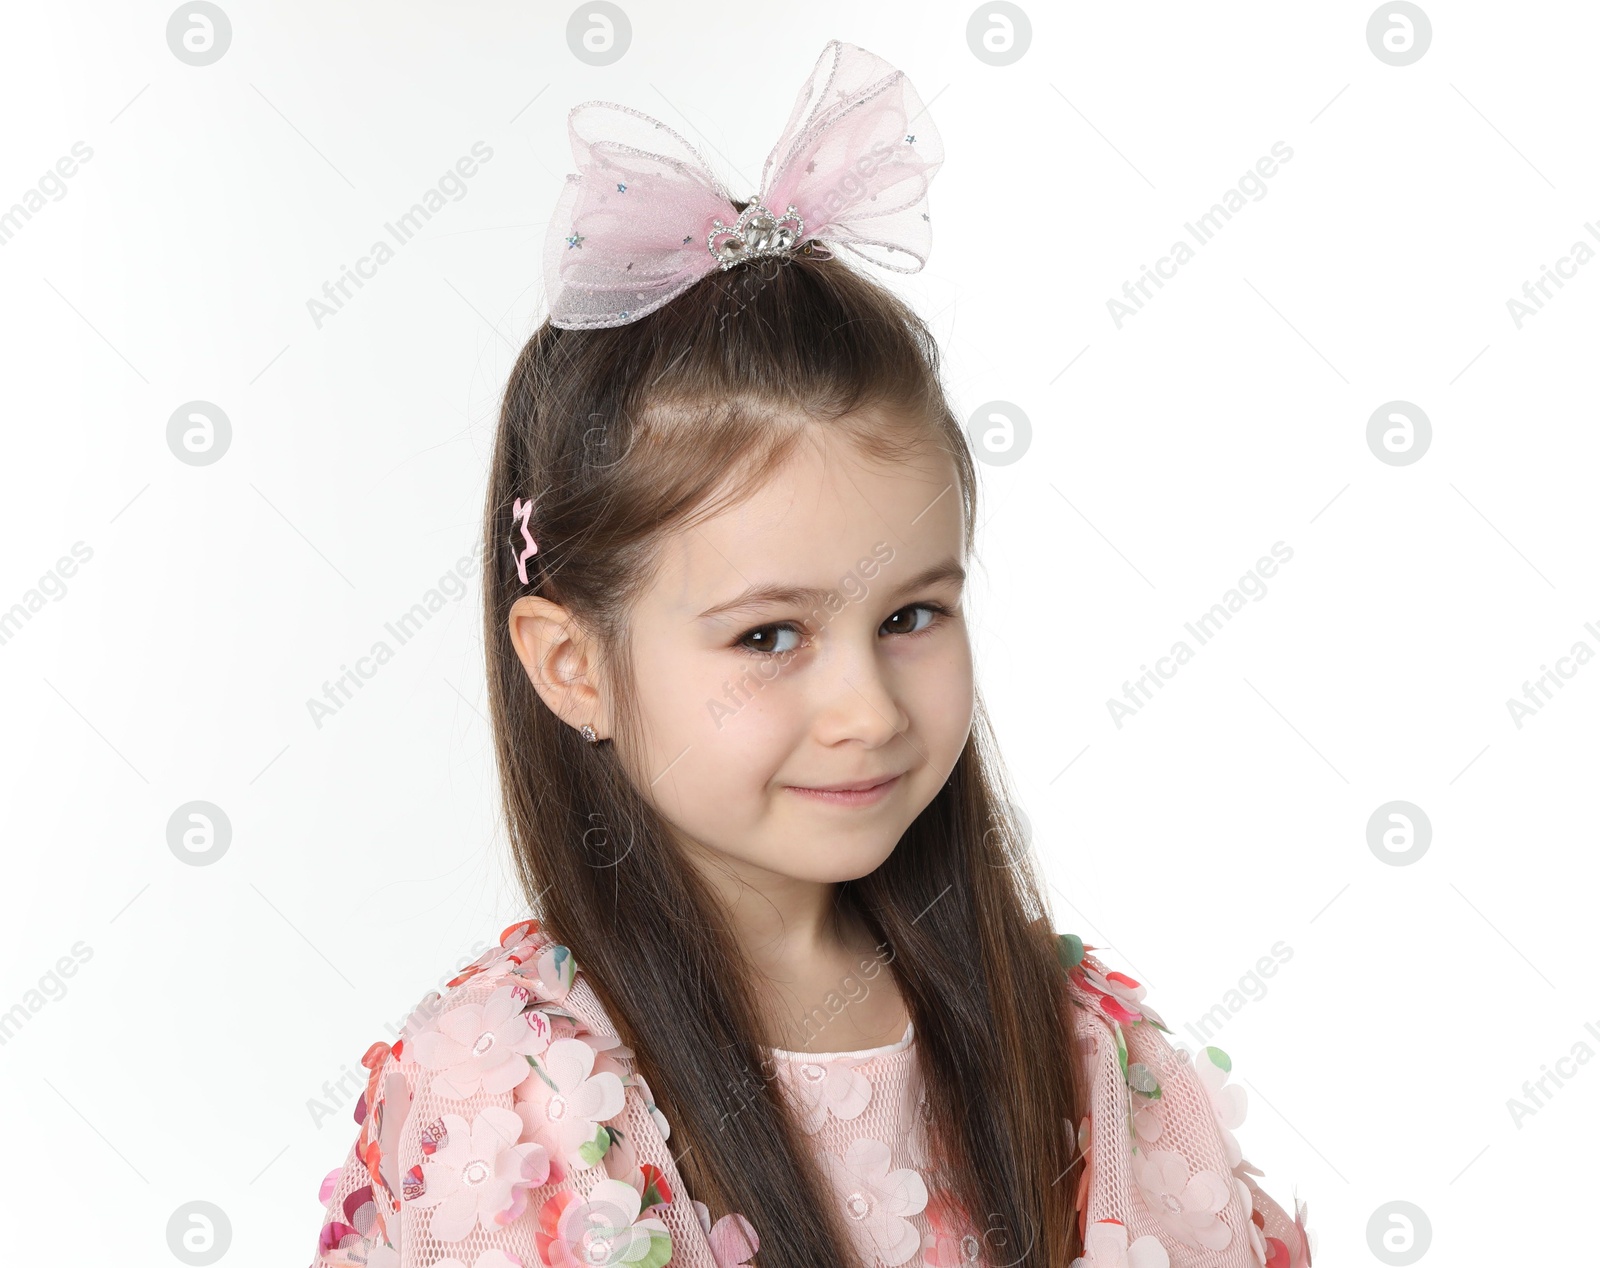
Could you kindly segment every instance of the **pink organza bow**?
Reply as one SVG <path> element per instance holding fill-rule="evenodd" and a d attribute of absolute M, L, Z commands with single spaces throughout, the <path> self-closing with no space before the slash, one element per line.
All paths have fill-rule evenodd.
<path fill-rule="evenodd" d="M 696 149 L 675 131 L 650 116 L 613 103 L 589 101 L 571 109 L 568 127 L 578 172 L 568 176 L 549 226 L 545 250 L 545 281 L 553 325 L 565 328 L 598 328 L 624 325 L 660 307 L 724 263 L 708 241 L 719 220 L 731 230 L 739 215 L 733 201 Z M 926 189 L 944 157 L 940 137 L 908 78 L 879 57 L 854 45 L 833 41 L 826 46 L 801 91 L 782 135 L 766 159 L 760 192 L 753 200 L 781 219 L 792 204 L 804 225 L 795 245 L 817 238 L 893 271 L 913 274 L 925 265 L 930 239 Z"/>

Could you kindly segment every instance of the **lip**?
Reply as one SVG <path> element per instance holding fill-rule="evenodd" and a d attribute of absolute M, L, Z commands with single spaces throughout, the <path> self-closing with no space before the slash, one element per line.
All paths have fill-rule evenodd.
<path fill-rule="evenodd" d="M 874 804 L 888 796 L 903 778 L 903 772 L 886 777 L 879 777 L 824 786 L 812 787 L 792 785 L 787 786 L 789 790 L 819 802 L 844 806 L 864 806 Z"/>

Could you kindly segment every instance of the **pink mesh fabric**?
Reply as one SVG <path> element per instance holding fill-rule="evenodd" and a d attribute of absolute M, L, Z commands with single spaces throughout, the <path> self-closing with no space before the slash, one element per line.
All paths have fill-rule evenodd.
<path fill-rule="evenodd" d="M 722 264 L 712 248 L 717 222 L 733 227 L 738 216 L 732 198 L 695 148 L 672 128 L 646 114 L 612 103 L 591 100 L 569 112 L 569 136 L 577 172 L 567 177 L 547 230 L 544 251 L 545 288 L 554 326 L 596 329 L 627 324 L 663 305 Z M 940 137 L 910 81 L 886 61 L 857 46 L 831 40 L 800 91 L 787 125 L 765 162 L 761 190 L 750 199 L 782 218 L 791 204 L 803 222 L 795 245 L 817 238 L 895 272 L 917 272 L 925 264 L 931 239 L 926 194 L 944 155 Z"/>
<path fill-rule="evenodd" d="M 1089 1159 L 1078 1193 L 1090 1268 L 1152 1265 L 1158 1268 L 1310 1268 L 1311 1252 L 1303 1202 L 1292 1219 L 1252 1178 L 1263 1173 L 1243 1158 L 1233 1130 L 1244 1120 L 1244 1090 L 1227 1084 L 1228 1055 L 1211 1046 L 1193 1058 L 1167 1043 L 1155 1014 L 1143 1004 L 1144 987 L 1085 953 L 1069 975 L 1074 1029 L 1089 1091 L 1089 1113 L 1079 1132 L 1079 1146 Z"/>
<path fill-rule="evenodd" d="M 925 1243 L 931 1251 L 930 1198 L 935 1196 L 925 1129 L 927 1107 L 914 1046 L 914 1026 L 909 1022 L 903 1037 L 894 1044 L 851 1052 L 811 1054 L 768 1048 L 772 1074 L 783 1084 L 787 1101 L 810 1139 L 864 1263 L 875 1265 L 921 1264 Z M 970 1257 L 926 1261 L 956 1264 L 976 1261 Z M 959 1246 L 959 1236 L 953 1229 L 944 1241 Z M 968 1235 L 969 1249 L 976 1255 L 976 1240 Z"/>
<path fill-rule="evenodd" d="M 393 1047 L 376 1043 L 363 1059 L 371 1078 L 357 1109 L 360 1131 L 343 1164 L 323 1181 L 324 1218 L 312 1268 L 532 1268 L 536 1265 L 599 1263 L 728 1268 L 747 1259 L 736 1214 L 711 1223 L 705 1208 L 686 1193 L 669 1145 L 670 1128 L 591 988 L 562 949 L 530 922 L 514 926 L 446 991 L 422 1000 Z M 1078 1142 L 1089 1153 L 1077 1194 L 1090 1253 L 1072 1268 L 1310 1268 L 1303 1204 L 1293 1219 L 1258 1187 L 1232 1133 L 1243 1117 L 1243 1093 L 1226 1082 L 1226 1056 L 1210 1048 L 1193 1060 L 1166 1043 L 1138 985 L 1084 953 L 1066 995 L 1090 1101 Z M 936 1268 L 986 1262 L 985 1230 L 969 1227 L 944 1194 L 929 1156 L 926 1100 L 910 1025 L 895 1044 L 855 1052 L 811 1054 L 768 1048 L 766 1057 L 815 1153 L 866 1264 Z"/>
<path fill-rule="evenodd" d="M 370 1050 L 363 1063 L 378 1068 L 362 1104 L 371 1105 L 343 1167 L 324 1181 L 325 1214 L 313 1268 L 523 1268 L 552 1263 L 626 1263 L 658 1268 L 664 1252 L 684 1268 L 717 1268 L 697 1206 L 685 1192 L 666 1141 L 671 1130 L 594 994 L 562 949 L 529 922 L 514 926 L 441 997 L 433 993 L 417 1006 L 392 1051 Z M 562 1077 L 553 1042 L 538 1058 L 562 1086 L 562 1117 L 568 1121 L 595 1105 L 596 1086 L 614 1078 L 623 1085 L 622 1111 L 603 1120 L 613 1141 L 597 1165 L 570 1156 L 554 1120 L 554 1109 L 525 1098 L 542 1076 L 530 1064 L 515 1088 L 493 1091 L 488 1077 L 471 1094 L 460 1096 L 463 1065 L 445 1072 L 458 1086 L 418 1060 L 421 1037 L 457 1028 L 450 1015 L 468 1009 L 486 1010 L 491 997 L 506 989 L 528 992 L 528 1011 L 549 1017 L 553 1040 L 574 1039 L 594 1051 L 593 1067 L 575 1079 Z M 439 1125 L 474 1124 L 486 1111 L 516 1114 L 518 1125 L 496 1142 L 498 1157 L 467 1160 L 461 1188 L 468 1188 L 470 1163 L 485 1161 L 503 1172 L 510 1152 L 529 1141 L 542 1143 L 551 1167 L 546 1182 L 512 1187 L 517 1199 L 501 1224 L 486 1207 L 465 1236 L 441 1236 L 435 1224 L 444 1206 L 428 1206 L 427 1164 L 462 1133 L 451 1130 L 439 1141 Z M 656 1221 L 671 1240 L 649 1255 L 623 1260 L 633 1249 L 621 1239 L 610 1249 L 582 1231 L 587 1223 L 647 1236 Z M 637 1191 L 633 1206 L 605 1197 L 585 1211 L 580 1204 L 610 1181 Z M 552 1226 L 556 1199 L 568 1192 L 578 1201 L 563 1231 Z M 539 1233 L 564 1232 L 568 1258 L 556 1247 L 539 1245 Z M 489 1046 L 505 1045 L 507 1030 L 500 1030 Z M 670 1202 L 650 1202 L 669 1192 Z M 475 1071 L 464 1062 L 467 1081 Z"/>

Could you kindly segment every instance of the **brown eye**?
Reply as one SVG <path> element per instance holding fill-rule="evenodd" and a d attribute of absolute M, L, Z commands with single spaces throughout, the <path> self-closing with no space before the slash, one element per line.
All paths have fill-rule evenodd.
<path fill-rule="evenodd" d="M 737 645 L 749 651 L 766 654 L 773 654 L 797 650 L 800 640 L 799 631 L 788 625 L 767 625 L 750 630 L 739 638 Z"/>
<path fill-rule="evenodd" d="M 920 632 L 930 625 L 937 614 L 935 609 L 926 605 L 912 605 L 901 609 L 890 615 L 880 628 L 881 632 L 893 634 L 908 634 Z"/>

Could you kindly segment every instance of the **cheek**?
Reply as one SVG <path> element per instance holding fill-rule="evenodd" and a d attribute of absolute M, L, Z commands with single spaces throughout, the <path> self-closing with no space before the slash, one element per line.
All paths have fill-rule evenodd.
<path fill-rule="evenodd" d="M 714 658 L 694 655 L 683 649 L 635 645 L 632 669 L 634 684 L 632 703 L 642 729 L 642 749 L 630 764 L 630 772 L 638 789 L 678 828 L 703 839 L 705 826 L 697 816 L 698 809 L 713 799 L 714 768 L 708 769 L 709 739 L 716 735 L 709 702 L 721 696 L 721 677 L 714 675 Z"/>
<path fill-rule="evenodd" d="M 640 764 L 651 779 L 687 748 L 701 746 L 710 730 L 708 702 L 721 691 L 720 680 L 714 676 L 714 661 L 664 643 L 635 643 L 631 668 L 633 683 L 632 705 L 639 718 L 643 743 Z"/>
<path fill-rule="evenodd" d="M 706 789 L 708 800 L 717 803 L 768 778 L 782 753 L 785 713 L 781 674 L 764 678 L 755 671 L 757 660 L 724 655 L 702 648 L 656 647 L 636 648 L 633 668 L 636 687 L 635 700 L 645 733 L 647 767 L 657 774 L 670 764 L 672 774 L 656 791 L 664 793 L 668 783 L 676 786 L 680 798 L 690 789 Z"/>
<path fill-rule="evenodd" d="M 921 731 L 931 746 L 944 753 L 952 765 L 963 746 L 972 723 L 974 704 L 974 677 L 969 645 L 964 637 L 950 640 L 950 644 L 919 666 L 913 688 L 913 705 Z"/>
<path fill-rule="evenodd" d="M 717 681 L 716 709 L 707 708 L 704 739 L 715 760 L 726 764 L 728 771 L 758 772 L 768 776 L 805 728 L 804 696 L 798 691 L 797 671 L 772 661 L 739 658 Z"/>

